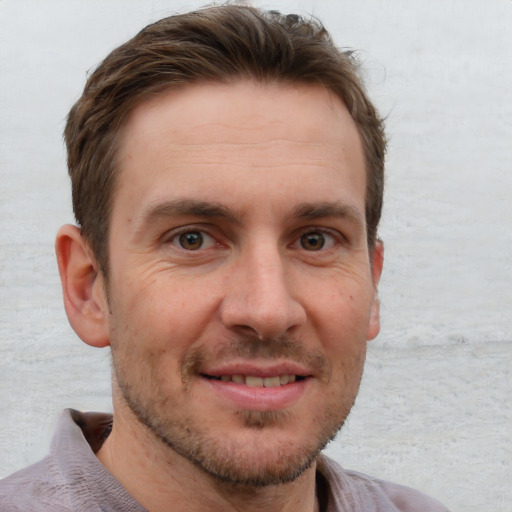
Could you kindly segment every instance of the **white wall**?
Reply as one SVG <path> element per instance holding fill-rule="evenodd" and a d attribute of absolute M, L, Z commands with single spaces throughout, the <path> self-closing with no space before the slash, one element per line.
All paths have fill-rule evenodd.
<path fill-rule="evenodd" d="M 385 212 L 381 232 L 386 244 L 387 258 L 381 291 L 383 332 L 370 346 L 367 370 L 358 402 L 348 423 L 328 451 L 345 466 L 421 488 L 437 496 L 456 512 L 509 512 L 512 501 L 512 314 L 512 229 L 512 96 L 512 3 L 508 0 L 399 0 L 277 1 L 256 3 L 288 11 L 312 12 L 325 21 L 339 45 L 361 49 L 372 96 L 388 119 L 390 145 Z M 148 22 L 172 12 L 202 5 L 198 1 L 2 0 L 0 10 L 0 477 L 43 456 L 60 408 L 109 409 L 109 354 L 83 345 L 68 326 L 62 309 L 52 240 L 59 225 L 72 220 L 64 153 L 61 137 L 65 115 L 84 87 L 85 71 Z"/>

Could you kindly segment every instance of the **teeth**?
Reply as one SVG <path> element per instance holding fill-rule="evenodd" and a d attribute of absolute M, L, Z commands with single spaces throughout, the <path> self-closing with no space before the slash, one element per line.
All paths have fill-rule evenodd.
<path fill-rule="evenodd" d="M 264 379 L 259 377 L 250 376 L 246 376 L 245 380 L 245 384 L 251 387 L 263 387 L 264 385 Z"/>
<path fill-rule="evenodd" d="M 251 387 L 276 387 L 292 383 L 296 381 L 296 375 L 283 375 L 263 378 L 255 376 L 236 374 L 232 375 L 223 375 L 219 377 L 222 382 L 232 382 L 240 384 L 244 384 Z"/>
<path fill-rule="evenodd" d="M 280 377 L 278 376 L 274 377 L 263 378 L 263 383 L 264 387 L 273 387 L 280 386 Z"/>

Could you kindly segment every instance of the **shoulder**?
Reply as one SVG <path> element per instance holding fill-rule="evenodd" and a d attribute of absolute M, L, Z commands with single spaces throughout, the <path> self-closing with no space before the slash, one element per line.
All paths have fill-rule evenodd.
<path fill-rule="evenodd" d="M 330 489 L 332 501 L 336 504 L 330 511 L 342 510 L 348 504 L 358 510 L 371 510 L 377 512 L 449 512 L 449 509 L 437 500 L 419 491 L 406 486 L 382 480 L 354 471 L 344 469 L 334 461 L 322 455 L 319 461 L 319 470 L 327 480 Z"/>
<path fill-rule="evenodd" d="M 84 496 L 88 496 L 87 483 L 84 478 L 84 472 L 87 467 L 88 458 L 93 458 L 88 452 L 92 453 L 75 418 L 79 413 L 68 408 L 61 415 L 58 421 L 51 445 L 49 454 L 42 460 L 7 477 L 0 481 L 0 512 L 29 512 L 33 511 L 44 512 L 68 512 L 72 510 L 77 510 L 77 496 L 85 502 Z M 89 510 L 98 510 L 92 506 Z"/>
<path fill-rule="evenodd" d="M 397 512 L 449 512 L 448 508 L 434 498 L 416 489 L 406 486 L 379 479 L 353 471 L 346 471 L 348 477 L 359 484 L 365 487 L 371 488 L 381 493 L 396 507 Z"/>
<path fill-rule="evenodd" d="M 82 413 L 67 408 L 59 418 L 48 455 L 43 460 L 0 481 L 0 512 L 99 512 L 103 510 L 118 510 L 140 512 L 144 509 L 129 495 L 123 487 L 107 470 L 95 456 L 95 451 L 102 443 L 112 423 L 112 416 L 101 413 Z"/>
<path fill-rule="evenodd" d="M 48 456 L 41 461 L 0 480 L 0 511 L 5 512 L 20 512 L 43 511 L 62 512 L 70 510 L 66 499 L 65 484 L 59 471 Z"/>

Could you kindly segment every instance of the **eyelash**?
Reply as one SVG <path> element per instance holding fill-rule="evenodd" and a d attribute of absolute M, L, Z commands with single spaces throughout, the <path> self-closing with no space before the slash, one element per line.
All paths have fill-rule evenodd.
<path fill-rule="evenodd" d="M 344 245 L 346 241 L 345 237 L 338 231 L 328 228 L 316 226 L 308 226 L 298 232 L 292 245 L 299 244 L 301 243 L 303 237 L 307 235 L 314 235 L 318 234 L 324 236 L 325 244 L 329 244 L 328 239 L 330 239 L 330 247 L 325 247 L 324 244 L 317 250 L 312 249 L 312 250 L 307 251 L 304 247 L 302 248 L 308 252 L 326 252 L 335 247 L 340 245 Z"/>
<path fill-rule="evenodd" d="M 222 247 L 223 244 L 214 236 L 209 233 L 208 230 L 201 226 L 192 226 L 194 225 L 176 229 L 165 235 L 161 241 L 165 244 L 170 244 L 183 251 L 192 253 L 198 251 L 207 250 L 215 246 Z M 296 232 L 293 237 L 293 241 L 287 246 L 292 248 L 303 242 L 303 237 L 307 235 L 320 235 L 323 237 L 322 244 L 318 249 L 311 248 L 311 250 L 306 249 L 304 246 L 295 248 L 301 249 L 309 253 L 314 253 L 327 252 L 339 245 L 346 245 L 346 239 L 343 234 L 336 230 L 322 227 L 313 226 L 308 226 Z M 201 235 L 203 242 L 197 249 L 187 249 L 180 243 L 180 239 L 183 235 L 197 233 Z M 207 240 L 208 247 L 204 247 L 204 240 Z"/>
<path fill-rule="evenodd" d="M 173 230 L 164 236 L 162 242 L 165 244 L 169 244 L 173 245 L 182 250 L 189 252 L 196 252 L 192 249 L 188 250 L 179 243 L 182 236 L 188 234 L 197 233 L 201 234 L 202 238 L 207 238 L 211 240 L 211 246 L 220 246 L 221 244 L 215 237 L 208 233 L 208 230 L 203 227 L 187 226 L 182 228 L 178 228 L 177 230 Z M 197 250 L 204 249 L 202 244 Z"/>

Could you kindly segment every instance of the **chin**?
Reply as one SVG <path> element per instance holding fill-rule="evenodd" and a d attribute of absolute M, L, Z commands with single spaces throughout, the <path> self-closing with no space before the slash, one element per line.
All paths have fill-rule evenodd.
<path fill-rule="evenodd" d="M 115 366 L 121 408 L 130 411 L 151 436 L 162 444 L 161 456 L 171 461 L 181 459 L 181 463 L 188 464 L 199 469 L 219 483 L 251 488 L 277 485 L 292 482 L 314 465 L 317 457 L 326 444 L 336 436 L 350 410 L 354 400 L 347 401 L 346 393 L 340 393 L 330 400 L 305 410 L 301 407 L 294 410 L 248 411 L 241 410 L 216 414 L 194 407 L 187 408 L 185 403 L 161 392 L 151 396 L 140 386 L 128 385 L 119 365 Z"/>
<path fill-rule="evenodd" d="M 188 458 L 200 469 L 219 482 L 242 487 L 260 487 L 280 485 L 294 481 L 312 466 L 323 447 L 300 446 L 300 448 L 290 443 L 264 443 L 254 439 L 251 443 L 246 443 L 242 446 L 237 443 L 230 446 L 223 445 L 222 451 L 215 449 L 213 453 L 200 452 L 193 458 Z"/>
<path fill-rule="evenodd" d="M 277 485 L 292 482 L 313 466 L 318 455 L 328 442 L 333 439 L 345 418 L 334 418 L 319 431 L 313 431 L 305 426 L 299 427 L 300 422 L 294 421 L 289 412 L 280 411 L 268 411 L 264 412 L 244 411 L 235 414 L 238 426 L 220 433 L 204 428 L 192 427 L 190 422 L 183 431 L 175 425 L 157 425 L 153 422 L 145 425 L 169 448 L 218 482 L 231 485 L 251 488 Z"/>

